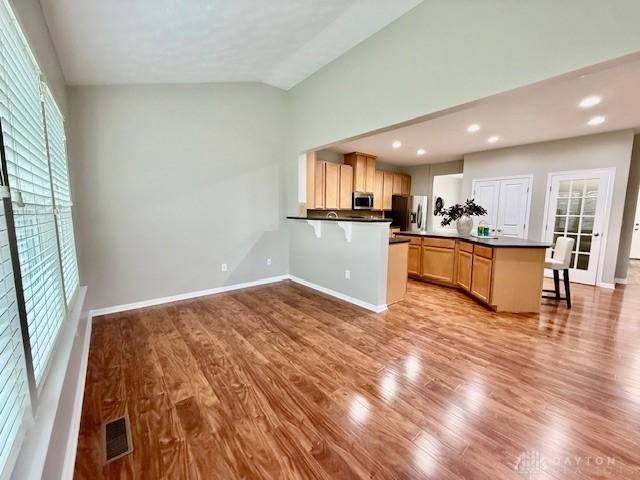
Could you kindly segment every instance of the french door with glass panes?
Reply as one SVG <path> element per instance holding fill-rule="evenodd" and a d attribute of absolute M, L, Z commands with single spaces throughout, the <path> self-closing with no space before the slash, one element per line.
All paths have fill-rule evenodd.
<path fill-rule="evenodd" d="M 610 172 L 606 170 L 586 170 L 577 172 L 554 174 L 550 177 L 546 230 L 545 236 L 547 241 L 554 244 L 559 237 L 573 238 L 575 242 L 571 261 L 570 278 L 572 282 L 596 285 L 601 251 L 604 246 L 603 233 L 605 226 L 606 206 L 609 195 Z"/>

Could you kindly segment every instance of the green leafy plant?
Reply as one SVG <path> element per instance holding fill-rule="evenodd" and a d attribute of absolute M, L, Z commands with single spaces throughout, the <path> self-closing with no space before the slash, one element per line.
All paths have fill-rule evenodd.
<path fill-rule="evenodd" d="M 467 199 L 464 205 L 460 204 L 456 204 L 438 211 L 437 215 L 444 217 L 440 225 L 446 226 L 466 215 L 469 216 L 483 216 L 487 214 L 486 209 L 475 203 L 474 199 Z"/>

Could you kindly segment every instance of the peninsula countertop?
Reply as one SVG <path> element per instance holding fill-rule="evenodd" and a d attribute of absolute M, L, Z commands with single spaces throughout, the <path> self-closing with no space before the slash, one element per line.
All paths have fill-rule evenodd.
<path fill-rule="evenodd" d="M 359 217 L 329 217 L 331 218 L 323 217 L 294 216 L 287 216 L 286 219 L 301 220 L 308 220 L 331 221 L 348 222 L 371 223 L 390 223 L 393 221 L 390 219 L 381 218 L 377 217 L 375 218 Z"/>
<path fill-rule="evenodd" d="M 396 232 L 396 235 L 438 238 L 457 239 L 480 245 L 496 248 L 540 248 L 544 249 L 549 248 L 553 245 L 545 242 L 510 237 L 488 238 L 480 238 L 472 236 L 462 236 L 454 232 L 413 231 Z"/>

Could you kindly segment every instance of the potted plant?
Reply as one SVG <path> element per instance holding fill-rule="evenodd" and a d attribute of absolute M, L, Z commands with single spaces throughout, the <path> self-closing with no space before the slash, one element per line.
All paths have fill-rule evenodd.
<path fill-rule="evenodd" d="M 440 210 L 436 213 L 444 218 L 441 223 L 442 226 L 448 226 L 455 220 L 458 233 L 463 236 L 469 236 L 473 228 L 473 221 L 470 216 L 483 216 L 487 214 L 487 210 L 475 203 L 474 199 L 467 199 L 464 205 L 458 204 Z"/>

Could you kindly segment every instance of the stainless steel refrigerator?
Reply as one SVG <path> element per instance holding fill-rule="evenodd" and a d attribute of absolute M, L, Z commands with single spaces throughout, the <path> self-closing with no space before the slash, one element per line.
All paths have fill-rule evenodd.
<path fill-rule="evenodd" d="M 391 218 L 393 219 L 392 226 L 398 226 L 403 231 L 418 231 L 427 229 L 427 220 L 429 213 L 427 196 L 417 196 L 395 195 L 392 198 L 392 207 Z"/>

